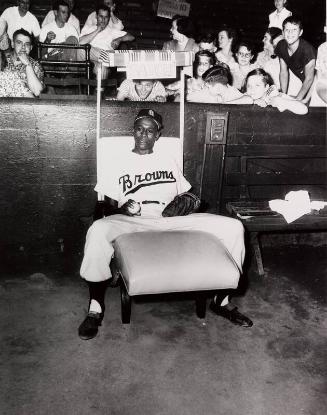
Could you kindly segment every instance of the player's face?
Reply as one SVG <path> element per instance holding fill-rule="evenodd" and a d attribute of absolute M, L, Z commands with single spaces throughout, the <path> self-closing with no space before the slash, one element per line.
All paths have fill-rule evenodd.
<path fill-rule="evenodd" d="M 231 45 L 232 39 L 229 38 L 227 32 L 225 31 L 220 31 L 218 35 L 218 39 L 219 47 L 222 49 L 226 48 L 226 47 Z"/>
<path fill-rule="evenodd" d="M 284 37 L 288 45 L 291 45 L 297 42 L 303 31 L 300 28 L 297 24 L 289 23 L 288 21 L 285 26 L 283 31 Z"/>
<path fill-rule="evenodd" d="M 146 99 L 151 92 L 153 88 L 153 82 L 151 81 L 135 81 L 135 88 L 137 93 L 141 99 Z"/>
<path fill-rule="evenodd" d="M 210 58 L 206 56 L 200 56 L 199 59 L 199 61 L 197 69 L 197 75 L 198 77 L 202 77 L 203 73 L 212 66 L 210 62 Z"/>
<path fill-rule="evenodd" d="M 153 148 L 156 141 L 159 137 L 158 126 L 152 118 L 146 118 L 142 118 L 138 120 L 134 123 L 134 136 L 135 146 L 133 151 L 138 154 L 142 155 L 149 154 L 153 152 Z"/>
<path fill-rule="evenodd" d="M 250 50 L 245 46 L 241 46 L 238 51 L 237 54 L 237 60 L 240 66 L 241 65 L 249 65 L 251 60 L 253 57 L 253 56 Z"/>
<path fill-rule="evenodd" d="M 97 17 L 97 26 L 98 26 L 102 29 L 103 29 L 108 25 L 110 16 L 107 10 L 103 10 L 101 8 L 98 12 Z"/>
<path fill-rule="evenodd" d="M 18 34 L 15 38 L 14 43 L 13 41 L 14 51 L 16 55 L 24 54 L 29 55 L 30 52 L 32 47 L 31 43 L 31 39 L 27 36 L 21 35 L 23 34 Z"/>
<path fill-rule="evenodd" d="M 263 97 L 269 87 L 269 85 L 265 85 L 263 78 L 259 75 L 253 75 L 248 78 L 246 88 L 247 94 L 254 100 L 258 99 Z"/>

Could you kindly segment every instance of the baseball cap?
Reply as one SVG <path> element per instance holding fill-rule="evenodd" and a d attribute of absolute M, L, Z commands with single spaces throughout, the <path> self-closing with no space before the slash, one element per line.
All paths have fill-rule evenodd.
<path fill-rule="evenodd" d="M 162 127 L 162 118 L 160 114 L 159 114 L 155 111 L 151 109 L 141 109 L 135 118 L 134 122 L 135 122 L 140 119 L 145 118 L 150 118 L 157 124 L 159 131 Z"/>

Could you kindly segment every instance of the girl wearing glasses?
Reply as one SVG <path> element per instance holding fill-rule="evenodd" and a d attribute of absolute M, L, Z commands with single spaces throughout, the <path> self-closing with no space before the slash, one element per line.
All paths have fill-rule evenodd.
<path fill-rule="evenodd" d="M 256 65 L 252 63 L 254 60 L 254 47 L 247 42 L 240 42 L 235 55 L 236 59 L 236 63 L 231 66 L 231 71 L 233 79 L 233 86 L 238 89 L 241 90 L 244 81 L 248 73 L 254 69 L 255 69 Z"/>

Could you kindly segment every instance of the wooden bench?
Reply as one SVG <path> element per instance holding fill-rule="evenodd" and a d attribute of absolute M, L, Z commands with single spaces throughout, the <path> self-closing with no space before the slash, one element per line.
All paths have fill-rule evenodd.
<path fill-rule="evenodd" d="M 268 202 L 253 201 L 227 202 L 227 210 L 232 216 L 242 221 L 246 231 L 250 233 L 250 241 L 253 248 L 257 265 L 259 275 L 264 276 L 265 274 L 261 251 L 260 238 L 260 234 L 266 232 L 283 232 L 287 233 L 296 232 L 318 232 L 327 231 L 327 209 L 325 208 L 319 211 L 314 211 L 299 218 L 292 223 L 288 224 L 282 215 L 274 211 L 269 208 Z"/>
<path fill-rule="evenodd" d="M 320 211 L 313 211 L 288 224 L 283 216 L 269 208 L 268 200 L 275 199 L 284 199 L 286 193 L 292 190 L 307 189 L 312 200 L 327 200 L 327 179 L 326 146 L 316 143 L 304 144 L 294 140 L 293 144 L 281 145 L 276 141 L 269 144 L 237 144 L 227 145 L 227 156 L 236 159 L 238 167 L 233 171 L 229 170 L 225 171 L 224 185 L 238 189 L 239 195 L 238 200 L 231 200 L 226 202 L 226 209 L 230 215 L 241 220 L 250 237 L 250 242 L 254 250 L 259 275 L 265 275 L 260 246 L 260 234 L 275 232 L 283 233 L 302 232 L 322 232 L 327 231 L 327 207 Z"/>

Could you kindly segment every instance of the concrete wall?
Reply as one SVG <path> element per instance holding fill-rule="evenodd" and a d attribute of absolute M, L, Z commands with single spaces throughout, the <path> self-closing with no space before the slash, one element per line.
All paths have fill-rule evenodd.
<path fill-rule="evenodd" d="M 69 252 L 81 251 L 86 230 L 90 223 L 96 197 L 93 190 L 96 180 L 96 111 L 95 102 L 64 101 L 58 102 L 42 100 L 7 99 L 0 101 L 0 171 L 1 178 L 0 195 L 0 248 L 4 256 L 13 251 L 31 256 L 43 253 L 59 252 L 63 248 Z M 282 147 L 292 145 L 317 146 L 326 150 L 326 123 L 325 110 L 318 108 L 311 109 L 307 116 L 296 116 L 289 113 L 280 113 L 273 109 L 263 109 L 250 106 L 227 106 L 186 104 L 184 156 L 185 160 L 185 173 L 197 192 L 200 188 L 207 118 L 207 112 L 229 112 L 227 144 L 226 172 L 240 171 L 239 158 L 233 156 L 232 148 L 241 145 L 263 147 L 270 145 Z M 130 103 L 108 102 L 102 106 L 102 134 L 107 135 L 131 135 L 134 116 L 140 108 L 148 107 L 150 103 Z M 162 113 L 165 127 L 162 135 L 173 136 L 179 133 L 178 103 L 151 103 L 151 107 Z M 223 193 L 224 201 L 239 198 L 239 189 L 234 187 L 224 187 Z M 306 160 L 296 168 L 322 171 L 316 160 Z M 277 186 L 265 196 L 280 194 L 283 189 Z M 213 166 L 220 161 L 213 158 L 209 162 Z M 319 188 L 317 193 L 323 194 L 324 189 Z M 256 169 L 266 169 L 262 164 Z M 259 190 L 259 194 L 264 197 L 263 190 Z"/>

